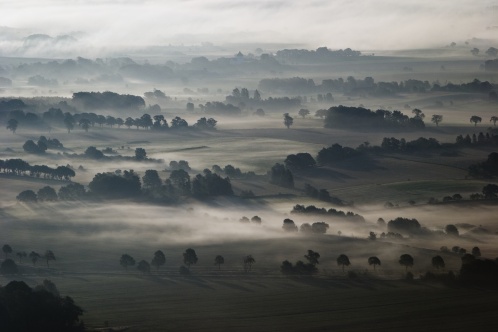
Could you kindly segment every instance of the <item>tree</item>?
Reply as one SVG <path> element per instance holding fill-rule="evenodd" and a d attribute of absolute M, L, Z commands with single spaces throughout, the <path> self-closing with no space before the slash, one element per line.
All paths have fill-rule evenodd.
<path fill-rule="evenodd" d="M 417 119 L 421 119 L 425 118 L 425 114 L 419 109 L 413 109 L 412 112 L 413 113 L 415 118 Z"/>
<path fill-rule="evenodd" d="M 310 111 L 307 109 L 300 109 L 298 113 L 303 119 L 308 115 L 310 114 Z"/>
<path fill-rule="evenodd" d="M 196 264 L 198 260 L 198 258 L 194 249 L 190 248 L 188 248 L 183 254 L 183 260 L 185 265 L 187 265 L 188 269 L 189 271 L 192 264 Z"/>
<path fill-rule="evenodd" d="M 243 258 L 244 270 L 245 272 L 249 272 L 251 270 L 252 264 L 256 263 L 255 262 L 255 260 L 252 255 L 248 255 Z"/>
<path fill-rule="evenodd" d="M 160 187 L 162 183 L 157 171 L 155 170 L 146 170 L 145 175 L 142 177 L 143 187 L 147 188 L 151 188 L 151 189 Z"/>
<path fill-rule="evenodd" d="M 6 259 L 10 253 L 11 254 L 13 251 L 13 250 L 11 246 L 7 244 L 5 244 L 4 246 L 3 244 L 2 250 L 5 256 Z"/>
<path fill-rule="evenodd" d="M 473 247 L 472 250 L 472 255 L 476 257 L 480 257 L 481 256 L 481 252 L 479 247 Z"/>
<path fill-rule="evenodd" d="M 293 124 L 293 118 L 288 114 L 290 113 L 284 113 L 283 118 L 284 116 L 284 124 L 287 128 L 288 130 Z"/>
<path fill-rule="evenodd" d="M 37 262 L 38 261 L 40 257 L 41 259 L 41 255 L 33 251 L 29 254 L 29 257 L 32 262 L 35 267 Z"/>
<path fill-rule="evenodd" d="M 4 275 L 18 274 L 18 268 L 16 263 L 11 259 L 5 259 L 0 266 L 0 272 Z"/>
<path fill-rule="evenodd" d="M 482 121 L 482 118 L 478 116 L 474 115 L 472 117 L 471 115 L 470 121 L 472 124 L 473 122 L 475 126 Z"/>
<path fill-rule="evenodd" d="M 295 224 L 293 220 L 287 218 L 285 219 L 284 219 L 282 228 L 286 231 L 289 232 L 296 232 L 298 231 L 298 227 Z"/>
<path fill-rule="evenodd" d="M 58 198 L 57 194 L 54 188 L 53 188 L 49 186 L 46 186 L 38 190 L 37 195 L 38 199 L 41 201 L 56 201 Z"/>
<path fill-rule="evenodd" d="M 142 260 L 138 263 L 137 268 L 138 270 L 144 274 L 150 274 L 150 264 L 144 260 Z"/>
<path fill-rule="evenodd" d="M 12 131 L 14 133 L 16 132 L 18 125 L 18 121 L 15 119 L 10 119 L 8 120 L 7 129 L 8 129 Z"/>
<path fill-rule="evenodd" d="M 498 195 L 498 185 L 493 184 L 489 184 L 485 186 L 484 186 L 482 190 L 482 192 L 485 198 L 488 199 L 493 199 L 497 197 Z"/>
<path fill-rule="evenodd" d="M 136 262 L 135 261 L 133 257 L 127 254 L 123 254 L 120 259 L 120 265 L 124 267 L 126 271 L 127 269 L 128 271 L 128 266 L 134 266 Z"/>
<path fill-rule="evenodd" d="M 491 47 L 487 49 L 485 53 L 489 56 L 494 57 L 496 57 L 498 54 L 498 49 L 495 48 L 495 47 Z"/>
<path fill-rule="evenodd" d="M 192 102 L 188 102 L 186 105 L 186 110 L 190 112 L 193 112 L 195 107 L 193 103 Z"/>
<path fill-rule="evenodd" d="M 374 270 L 376 270 L 376 266 L 379 265 L 380 267 L 381 263 L 381 262 L 379 258 L 375 256 L 373 256 L 368 258 L 368 263 L 369 265 L 373 265 L 374 266 Z"/>
<path fill-rule="evenodd" d="M 317 252 L 311 251 L 313 250 L 308 250 L 308 254 L 303 256 L 308 260 L 308 262 L 314 266 L 318 264 L 320 264 L 319 263 L 318 259 L 320 258 L 320 254 Z"/>
<path fill-rule="evenodd" d="M 473 54 L 471 55 L 477 56 L 479 54 L 480 50 L 477 48 L 473 48 L 470 52 Z"/>
<path fill-rule="evenodd" d="M 349 259 L 347 255 L 342 254 L 338 256 L 337 261 L 337 265 L 342 267 L 343 273 L 344 271 L 345 266 L 350 266 L 351 264 Z"/>
<path fill-rule="evenodd" d="M 68 131 L 69 134 L 70 132 L 74 127 L 75 120 L 73 116 L 68 112 L 67 111 L 64 115 L 64 119 L 63 121 L 65 126 Z"/>
<path fill-rule="evenodd" d="M 452 236 L 459 236 L 459 232 L 456 226 L 451 224 L 445 226 L 445 233 Z"/>
<path fill-rule="evenodd" d="M 446 267 L 445 266 L 445 263 L 442 257 L 438 255 L 432 258 L 432 266 L 437 269 Z"/>
<path fill-rule="evenodd" d="M 54 260 L 55 262 L 56 258 L 54 254 L 51 250 L 47 250 L 44 255 L 45 261 L 46 259 L 47 269 L 49 266 L 49 261 Z"/>
<path fill-rule="evenodd" d="M 218 265 L 220 271 L 221 268 L 221 265 L 224 264 L 224 257 L 220 255 L 217 255 L 215 258 L 214 262 L 216 262 L 213 264 Z"/>
<path fill-rule="evenodd" d="M 432 116 L 431 121 L 436 124 L 437 127 L 440 122 L 442 122 L 443 118 L 443 116 L 441 115 L 435 114 L 433 115 Z"/>
<path fill-rule="evenodd" d="M 20 265 L 22 263 L 22 259 L 27 257 L 27 253 L 23 251 L 21 252 L 17 252 L 17 254 L 15 254 L 19 257 L 19 261 Z"/>
<path fill-rule="evenodd" d="M 90 129 L 91 122 L 90 120 L 86 118 L 83 118 L 79 120 L 79 126 L 85 130 L 85 132 L 88 132 L 89 127 Z"/>
<path fill-rule="evenodd" d="M 404 254 L 402 255 L 401 255 L 399 260 L 399 264 L 405 266 L 405 270 L 407 270 L 408 267 L 412 267 L 414 263 L 414 260 L 412 256 L 408 254 Z"/>
<path fill-rule="evenodd" d="M 151 265 L 155 266 L 158 271 L 160 269 L 158 268 L 166 263 L 166 259 L 164 253 L 160 250 L 159 250 L 154 253 L 154 256 L 151 262 Z"/>
<path fill-rule="evenodd" d="M 493 122 L 493 125 L 496 126 L 496 122 L 498 121 L 498 116 L 493 116 L 490 118 L 490 122 Z"/>
<path fill-rule="evenodd" d="M 146 150 L 142 148 L 136 148 L 135 151 L 135 159 L 138 160 L 142 160 L 146 159 L 146 154 L 147 156 Z"/>

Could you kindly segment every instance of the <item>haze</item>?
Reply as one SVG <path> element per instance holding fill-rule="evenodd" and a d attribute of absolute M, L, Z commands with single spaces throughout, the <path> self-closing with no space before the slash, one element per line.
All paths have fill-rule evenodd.
<path fill-rule="evenodd" d="M 411 3 L 396 1 L 347 1 L 343 0 L 325 1 L 232 1 L 226 0 L 150 1 L 1 1 L 1 6 L 0 55 L 5 56 L 57 57 L 72 56 L 97 56 L 114 55 L 154 45 L 196 45 L 209 42 L 217 45 L 258 43 L 259 44 L 301 45 L 310 49 L 325 45 L 332 49 L 351 48 L 364 50 L 409 49 L 449 45 L 450 41 L 461 42 L 474 38 L 484 39 L 496 38 L 496 19 L 498 12 L 495 1 L 438 1 L 424 0 Z M 31 34 L 46 34 L 54 37 L 67 35 L 72 37 L 36 47 L 24 47 L 24 38 Z"/>

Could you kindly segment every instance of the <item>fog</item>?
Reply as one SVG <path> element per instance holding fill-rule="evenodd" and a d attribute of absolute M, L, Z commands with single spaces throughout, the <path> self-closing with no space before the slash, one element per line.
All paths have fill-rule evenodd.
<path fill-rule="evenodd" d="M 2 56 L 58 57 L 79 56 L 89 56 L 93 57 L 128 53 L 156 45 L 199 45 L 207 42 L 233 49 L 237 48 L 236 44 L 249 44 L 270 45 L 275 44 L 302 45 L 313 48 L 324 45 L 334 49 L 349 47 L 364 50 L 423 48 L 448 45 L 452 42 L 462 43 L 473 38 L 487 39 L 496 37 L 493 27 L 496 22 L 497 9 L 495 1 L 489 0 L 476 2 L 467 0 L 437 2 L 426 0 L 411 4 L 403 2 L 383 0 L 374 2 L 366 0 L 352 2 L 343 0 L 302 2 L 298 1 L 230 1 L 226 0 L 152 1 L 2 1 L 2 23 L 5 27 L 0 30 L 0 47 Z M 46 34 L 52 37 L 31 43 L 23 38 L 30 34 Z"/>

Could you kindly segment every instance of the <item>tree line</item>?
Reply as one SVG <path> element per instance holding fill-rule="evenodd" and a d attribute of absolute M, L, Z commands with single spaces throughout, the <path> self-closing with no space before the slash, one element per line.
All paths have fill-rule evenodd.
<path fill-rule="evenodd" d="M 75 176 L 75 172 L 71 167 L 67 166 L 59 166 L 56 168 L 52 168 L 48 166 L 44 165 L 31 165 L 27 162 L 21 159 L 8 159 L 4 160 L 0 160 L 0 172 L 7 174 L 21 176 L 29 176 L 33 177 L 57 180 L 62 180 L 69 181 Z"/>

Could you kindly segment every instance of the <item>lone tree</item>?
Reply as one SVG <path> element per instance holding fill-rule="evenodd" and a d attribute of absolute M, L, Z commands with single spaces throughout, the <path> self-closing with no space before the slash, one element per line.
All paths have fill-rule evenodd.
<path fill-rule="evenodd" d="M 459 232 L 456 226 L 451 224 L 447 225 L 446 224 L 445 231 L 447 235 L 455 236 L 459 236 Z"/>
<path fill-rule="evenodd" d="M 373 256 L 368 258 L 368 263 L 369 265 L 373 265 L 374 269 L 375 270 L 376 270 L 376 266 L 379 265 L 380 267 L 381 263 L 381 262 L 379 258 L 375 256 Z"/>
<path fill-rule="evenodd" d="M 216 255 L 215 260 L 214 259 L 215 263 L 213 263 L 219 267 L 219 271 L 221 269 L 221 265 L 224 264 L 224 257 L 220 255 Z"/>
<path fill-rule="evenodd" d="M 53 260 L 55 261 L 56 259 L 54 254 L 51 250 L 47 250 L 44 255 L 44 257 L 46 261 L 47 267 L 49 267 L 49 261 Z"/>
<path fill-rule="evenodd" d="M 138 160 L 142 160 L 146 159 L 146 150 L 142 148 L 136 148 L 135 151 L 135 159 Z"/>
<path fill-rule="evenodd" d="M 154 256 L 151 262 L 151 265 L 155 266 L 158 271 L 160 269 L 158 268 L 166 263 L 166 259 L 164 253 L 160 250 L 159 250 L 154 253 Z"/>
<path fill-rule="evenodd" d="M 482 118 L 478 116 L 474 115 L 472 117 L 471 115 L 470 121 L 472 124 L 473 122 L 475 126 L 482 121 Z"/>
<path fill-rule="evenodd" d="M 250 271 L 252 266 L 255 262 L 255 259 L 251 256 L 253 255 L 248 255 L 243 258 L 244 270 L 246 272 Z"/>
<path fill-rule="evenodd" d="M 27 257 L 27 253 L 23 251 L 21 252 L 17 252 L 17 254 L 15 254 L 19 257 L 19 261 L 20 265 L 22 263 L 22 259 Z"/>
<path fill-rule="evenodd" d="M 284 116 L 284 124 L 287 128 L 288 130 L 293 124 L 293 118 L 288 114 L 290 113 L 284 113 L 283 118 Z"/>
<path fill-rule="evenodd" d="M 415 118 L 420 119 L 421 119 L 425 118 L 425 114 L 419 109 L 416 109 L 416 108 L 412 110 L 412 114 L 413 113 Z"/>
<path fill-rule="evenodd" d="M 83 118 L 79 120 L 79 126 L 86 131 L 87 133 L 91 125 L 91 121 L 90 120 L 86 118 Z"/>
<path fill-rule="evenodd" d="M 318 264 L 320 264 L 319 263 L 318 259 L 320 258 L 320 254 L 317 252 L 311 251 L 313 250 L 308 250 L 308 254 L 303 256 L 308 260 L 308 262 L 314 266 Z"/>
<path fill-rule="evenodd" d="M 490 118 L 490 122 L 493 122 L 493 125 L 496 126 L 496 122 L 498 121 L 498 116 L 493 116 Z"/>
<path fill-rule="evenodd" d="M 12 131 L 14 133 L 16 132 L 18 125 L 18 121 L 15 119 L 10 119 L 8 120 L 7 129 L 8 129 Z"/>
<path fill-rule="evenodd" d="M 402 255 L 401 255 L 399 260 L 399 264 L 405 266 L 405 270 L 407 270 L 408 267 L 412 267 L 414 263 L 414 260 L 412 256 L 408 254 L 404 254 Z"/>
<path fill-rule="evenodd" d="M 188 268 L 189 271 L 192 264 L 196 264 L 198 260 L 198 258 L 194 249 L 190 248 L 188 248 L 183 254 L 183 259 L 184 263 Z"/>
<path fill-rule="evenodd" d="M 311 113 L 310 112 L 308 109 L 300 109 L 298 113 L 302 118 L 304 118 Z"/>
<path fill-rule="evenodd" d="M 347 255 L 341 254 L 337 259 L 337 265 L 342 267 L 343 273 L 344 271 L 345 266 L 350 266 L 351 264 L 349 259 Z"/>
<path fill-rule="evenodd" d="M 123 254 L 120 259 L 120 265 L 124 267 L 126 271 L 127 269 L 128 271 L 128 266 L 134 266 L 136 262 L 135 261 L 133 257 L 127 254 Z"/>
<path fill-rule="evenodd" d="M 282 229 L 283 227 L 284 231 L 291 232 L 296 232 L 298 231 L 298 227 L 295 224 L 293 220 L 286 218 L 285 220 L 284 218 Z"/>
<path fill-rule="evenodd" d="M 150 265 L 147 261 L 143 260 L 142 260 L 138 263 L 137 268 L 138 270 L 144 274 L 150 274 Z"/>
<path fill-rule="evenodd" d="M 436 124 L 437 127 L 440 122 L 442 122 L 443 118 L 443 116 L 441 115 L 435 114 L 433 115 L 432 116 L 431 121 Z"/>
<path fill-rule="evenodd" d="M 445 266 L 445 263 L 442 257 L 438 255 L 432 258 L 432 266 L 437 269 L 446 267 Z"/>
<path fill-rule="evenodd" d="M 479 247 L 473 247 L 472 250 L 472 255 L 475 257 L 479 257 L 481 256 L 481 252 Z"/>
<path fill-rule="evenodd" d="M 6 259 L 10 253 L 11 254 L 13 251 L 13 250 L 11 246 L 7 244 L 5 244 L 4 246 L 3 244 L 2 250 L 5 256 Z"/>
<path fill-rule="evenodd" d="M 33 251 L 29 254 L 29 257 L 32 262 L 35 267 L 37 262 L 41 257 L 41 255 Z"/>

